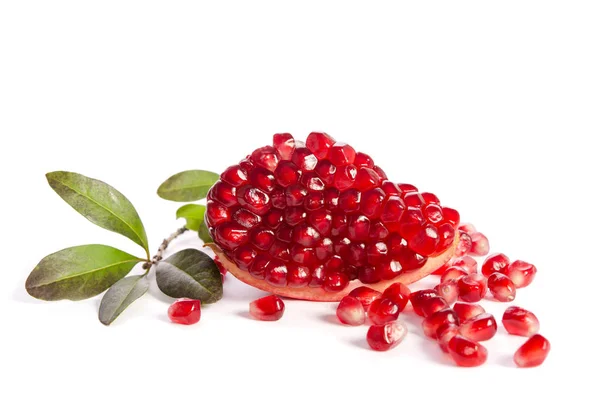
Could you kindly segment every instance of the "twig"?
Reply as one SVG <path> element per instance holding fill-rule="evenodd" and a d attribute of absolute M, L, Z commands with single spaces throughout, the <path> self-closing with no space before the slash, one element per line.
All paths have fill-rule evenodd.
<path fill-rule="evenodd" d="M 178 229 L 163 241 L 159 247 L 157 252 L 149 262 L 144 263 L 143 269 L 149 269 L 153 265 L 155 265 L 162 260 L 165 251 L 171 242 L 184 233 L 188 230 L 185 226 Z"/>

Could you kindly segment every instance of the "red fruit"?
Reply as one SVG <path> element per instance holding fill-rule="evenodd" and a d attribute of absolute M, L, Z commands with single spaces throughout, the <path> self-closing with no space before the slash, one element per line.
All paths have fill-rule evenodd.
<path fill-rule="evenodd" d="M 349 325 L 354 325 L 354 326 L 363 324 L 365 321 L 365 311 L 361 302 L 357 298 L 350 296 L 345 296 L 340 302 L 337 308 L 336 313 L 337 316 L 342 323 Z"/>
<path fill-rule="evenodd" d="M 518 367 L 533 367 L 541 365 L 545 360 L 549 353 L 551 347 L 549 341 L 539 334 L 534 335 L 517 350 L 514 355 L 514 361 Z"/>
<path fill-rule="evenodd" d="M 423 313 L 426 318 L 435 313 L 441 310 L 449 308 L 448 304 L 442 297 L 437 296 L 427 299 L 422 305 L 422 309 Z"/>
<path fill-rule="evenodd" d="M 372 349 L 378 351 L 386 351 L 395 347 L 400 344 L 407 334 L 407 329 L 405 325 L 401 323 L 388 323 L 384 325 L 372 325 L 367 332 L 367 342 Z"/>
<path fill-rule="evenodd" d="M 465 322 L 470 319 L 475 317 L 485 312 L 484 308 L 477 304 L 472 304 L 460 302 L 454 303 L 453 309 L 456 313 L 461 323 Z"/>
<path fill-rule="evenodd" d="M 477 232 L 477 231 L 474 225 L 470 223 L 461 223 L 458 228 L 458 230 L 465 232 L 469 234 L 473 234 L 473 233 Z"/>
<path fill-rule="evenodd" d="M 489 277 L 493 273 L 498 272 L 506 275 L 507 266 L 511 263 L 509 259 L 506 255 L 499 253 L 488 256 L 483 262 L 481 272 L 484 276 Z"/>
<path fill-rule="evenodd" d="M 479 342 L 489 340 L 496 334 L 497 328 L 497 324 L 493 315 L 489 313 L 482 313 L 461 324 L 459 328 L 459 331 L 461 335 L 471 340 Z"/>
<path fill-rule="evenodd" d="M 460 267 L 456 266 L 451 266 L 451 267 L 447 269 L 441 277 L 440 281 L 443 283 L 444 282 L 452 280 L 457 280 L 460 278 L 469 274 L 467 271 Z"/>
<path fill-rule="evenodd" d="M 488 287 L 493 297 L 497 300 L 503 302 L 509 302 L 515 300 L 516 290 L 514 283 L 506 275 L 496 272 L 489 276 L 487 281 Z"/>
<path fill-rule="evenodd" d="M 227 269 L 225 268 L 217 257 L 216 258 L 215 256 L 214 261 L 217 266 L 222 277 L 222 282 L 226 281 L 225 280 L 225 277 L 227 273 Z"/>
<path fill-rule="evenodd" d="M 356 288 L 350 292 L 348 296 L 354 297 L 358 299 L 361 303 L 364 309 L 367 310 L 373 301 L 382 297 L 382 293 L 371 288 L 365 286 L 361 286 Z"/>
<path fill-rule="evenodd" d="M 373 301 L 369 308 L 367 313 L 369 318 L 373 324 L 380 325 L 397 320 L 399 315 L 401 311 L 398 306 L 392 300 L 385 298 L 381 298 Z"/>
<path fill-rule="evenodd" d="M 459 323 L 458 317 L 456 313 L 451 308 L 447 308 L 436 312 L 424 319 L 422 326 L 424 333 L 427 337 L 435 339 L 437 336 L 437 331 L 441 326 L 445 326 L 449 324 L 458 325 Z"/>
<path fill-rule="evenodd" d="M 458 325 L 452 324 L 448 324 L 438 328 L 436 335 L 439 345 L 442 350 L 447 353 L 449 352 L 448 345 L 450 340 L 454 337 L 458 335 L 459 329 Z"/>
<path fill-rule="evenodd" d="M 413 307 L 414 312 L 418 315 L 423 317 L 424 315 L 422 307 L 425 301 L 433 297 L 437 296 L 437 293 L 432 289 L 425 289 L 427 290 L 422 290 L 414 292 L 409 295 L 409 299 Z"/>
<path fill-rule="evenodd" d="M 536 275 L 537 271 L 536 267 L 532 264 L 519 260 L 517 260 L 508 266 L 508 268 L 505 273 L 513 282 L 516 288 L 520 288 L 528 286 L 532 282 Z"/>
<path fill-rule="evenodd" d="M 441 297 L 449 304 L 452 304 L 456 302 L 458 298 L 458 291 L 457 282 L 454 280 L 449 280 L 434 287 L 434 291 Z"/>
<path fill-rule="evenodd" d="M 265 321 L 275 321 L 280 319 L 283 315 L 285 308 L 284 302 L 278 297 L 274 295 L 270 295 L 251 302 L 249 306 L 249 311 L 251 316 L 258 320 Z"/>
<path fill-rule="evenodd" d="M 486 256 L 489 252 L 489 242 L 486 236 L 479 232 L 475 232 L 471 234 L 472 243 L 471 250 L 468 252 L 472 255 L 477 256 Z"/>
<path fill-rule="evenodd" d="M 206 222 L 214 242 L 211 246 L 226 269 L 243 282 L 277 295 L 309 300 L 338 301 L 363 283 L 380 292 L 396 282 L 409 284 L 426 276 L 448 261 L 458 241 L 456 230 L 460 215 L 454 210 L 441 206 L 437 197 L 430 193 L 421 194 L 413 185 L 392 183 L 367 154 L 358 153 L 349 145 L 337 142 L 330 136 L 321 132 L 312 132 L 304 145 L 287 133 L 274 135 L 272 146 L 261 147 L 239 163 L 227 169 L 208 194 Z"/>
<path fill-rule="evenodd" d="M 384 290 L 382 297 L 390 300 L 394 302 L 398 307 L 400 311 L 403 311 L 407 304 L 411 293 L 410 289 L 402 283 L 398 282 L 391 285 Z"/>
<path fill-rule="evenodd" d="M 485 295 L 487 291 L 487 283 L 485 277 L 479 274 L 475 273 L 464 276 L 457 280 L 457 285 L 459 293 L 459 298 L 466 302 L 477 302 L 481 300 Z"/>
<path fill-rule="evenodd" d="M 486 348 L 478 342 L 472 341 L 462 336 L 458 335 L 449 340 L 448 347 L 450 355 L 458 366 L 467 367 L 473 367 L 482 365 L 486 361 L 488 353 Z"/>
<path fill-rule="evenodd" d="M 168 309 L 168 315 L 171 321 L 179 324 L 190 325 L 199 322 L 201 315 L 201 303 L 199 300 L 184 298 L 179 299 L 170 305 Z"/>
<path fill-rule="evenodd" d="M 472 247 L 472 239 L 470 235 L 467 233 L 462 231 L 460 232 L 459 233 L 459 242 L 455 251 L 455 255 L 456 257 L 460 257 L 468 254 L 470 251 Z"/>
<path fill-rule="evenodd" d="M 505 328 L 509 334 L 524 336 L 531 336 L 537 333 L 540 327 L 539 321 L 533 313 L 525 309 L 516 306 L 512 306 L 507 308 L 503 315 L 502 322 Z"/>

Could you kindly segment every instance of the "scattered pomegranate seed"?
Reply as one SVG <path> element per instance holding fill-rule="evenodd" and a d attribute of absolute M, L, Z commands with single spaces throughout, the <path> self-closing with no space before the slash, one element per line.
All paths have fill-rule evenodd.
<path fill-rule="evenodd" d="M 463 256 L 469 253 L 472 247 L 472 239 L 470 235 L 466 232 L 462 231 L 460 231 L 460 236 L 458 244 L 455 250 L 454 256 L 459 257 Z"/>
<path fill-rule="evenodd" d="M 510 302 L 514 300 L 516 293 L 516 289 L 514 284 L 509 277 L 503 274 L 497 272 L 492 274 L 488 278 L 488 287 L 493 297 L 497 300 L 503 302 Z"/>
<path fill-rule="evenodd" d="M 414 312 L 418 315 L 422 317 L 424 316 L 422 309 L 422 304 L 428 299 L 432 297 L 437 296 L 437 293 L 432 289 L 427 289 L 423 290 L 417 291 L 410 294 L 409 299 L 413 307 Z"/>
<path fill-rule="evenodd" d="M 399 311 L 403 311 L 407 304 L 411 293 L 410 289 L 405 285 L 399 282 L 392 284 L 387 288 L 384 291 L 382 296 L 394 302 L 398 307 Z"/>
<path fill-rule="evenodd" d="M 400 313 L 400 310 L 397 304 L 395 304 L 391 299 L 384 298 L 374 300 L 369 308 L 367 313 L 370 320 L 373 324 L 378 325 L 382 325 L 397 320 Z"/>
<path fill-rule="evenodd" d="M 524 336 L 530 336 L 536 334 L 539 330 L 540 326 L 539 321 L 533 313 L 520 307 L 514 306 L 510 306 L 505 311 L 503 315 L 502 322 L 505 328 L 509 334 Z"/>
<path fill-rule="evenodd" d="M 538 366 L 544 362 L 550 351 L 551 346 L 548 340 L 540 334 L 535 334 L 528 339 L 514 354 L 514 361 L 518 367 L 533 367 Z"/>
<path fill-rule="evenodd" d="M 454 280 L 450 280 L 440 284 L 434 287 L 434 291 L 441 297 L 449 304 L 452 304 L 456 302 L 458 298 L 458 291 L 457 282 Z"/>
<path fill-rule="evenodd" d="M 477 256 L 486 256 L 489 252 L 489 242 L 486 236 L 479 232 L 475 232 L 471 234 L 472 244 L 471 250 L 468 252 L 472 255 Z"/>
<path fill-rule="evenodd" d="M 537 268 L 532 264 L 519 260 L 517 260 L 508 266 L 506 273 L 513 282 L 516 288 L 522 288 L 528 286 L 533 280 L 537 272 Z"/>
<path fill-rule="evenodd" d="M 340 302 L 337 308 L 336 312 L 337 316 L 342 323 L 349 325 L 360 325 L 364 324 L 365 320 L 365 311 L 361 302 L 357 298 L 350 296 L 345 296 Z"/>
<path fill-rule="evenodd" d="M 484 276 L 489 277 L 493 273 L 498 272 L 503 274 L 507 274 L 506 272 L 507 268 L 510 263 L 509 259 L 506 255 L 499 253 L 488 256 L 483 262 L 481 272 Z"/>
<path fill-rule="evenodd" d="M 461 223 L 458 228 L 458 230 L 465 232 L 469 234 L 473 234 L 473 233 L 477 232 L 477 231 L 474 225 L 470 223 Z"/>
<path fill-rule="evenodd" d="M 358 299 L 361 303 L 365 311 L 369 308 L 373 301 L 382 297 L 382 293 L 371 288 L 366 286 L 362 286 L 356 288 L 349 293 L 349 295 Z"/>
<path fill-rule="evenodd" d="M 459 331 L 461 335 L 471 340 L 479 342 L 491 339 L 496 334 L 497 328 L 497 324 L 493 315 L 489 313 L 482 313 L 461 324 L 459 328 Z"/>
<path fill-rule="evenodd" d="M 448 348 L 448 344 L 451 339 L 459 333 L 459 327 L 455 324 L 447 324 L 439 327 L 436 333 L 437 340 L 440 347 L 445 353 L 449 352 Z"/>
<path fill-rule="evenodd" d="M 442 297 L 436 296 L 428 299 L 423 303 L 421 307 L 424 315 L 424 317 L 428 317 L 433 314 L 441 310 L 449 308 L 448 304 Z"/>
<path fill-rule="evenodd" d="M 460 267 L 467 271 L 469 274 L 478 272 L 477 271 L 477 262 L 473 257 L 469 256 L 464 256 L 460 257 L 454 258 L 451 261 L 451 265 L 454 266 Z"/>
<path fill-rule="evenodd" d="M 250 303 L 250 315 L 256 319 L 263 321 L 275 321 L 280 319 L 283 315 L 285 308 L 284 302 L 278 297 L 274 295 L 270 295 L 265 297 L 258 299 Z"/>
<path fill-rule="evenodd" d="M 459 298 L 466 302 L 477 302 L 481 300 L 485 295 L 487 291 L 487 283 L 485 277 L 480 274 L 475 273 L 462 277 L 457 281 L 457 285 L 459 293 Z"/>
<path fill-rule="evenodd" d="M 467 367 L 473 367 L 482 365 L 487 359 L 488 352 L 486 348 L 478 342 L 472 341 L 462 336 L 458 335 L 449 340 L 448 346 L 449 354 L 458 366 Z"/>
<path fill-rule="evenodd" d="M 373 350 L 380 351 L 386 351 L 391 349 L 400 344 L 407 334 L 407 329 L 405 325 L 399 322 L 395 323 L 388 323 L 384 325 L 372 325 L 368 330 L 366 339 L 369 345 Z"/>
<path fill-rule="evenodd" d="M 435 339 L 437 336 L 437 332 L 440 327 L 449 324 L 459 325 L 458 317 L 454 311 L 454 310 L 447 308 L 434 313 L 426 318 L 425 319 L 422 324 L 422 326 L 424 333 L 427 337 Z"/>
<path fill-rule="evenodd" d="M 485 312 L 484 308 L 478 304 L 473 304 L 460 302 L 454 303 L 453 310 L 456 312 L 461 324 L 462 323 L 470 319 L 475 317 Z"/>
<path fill-rule="evenodd" d="M 172 303 L 168 309 L 168 315 L 171 321 L 179 324 L 190 325 L 199 322 L 201 315 L 201 303 L 199 300 L 184 298 L 176 300 L 174 303 Z"/>
<path fill-rule="evenodd" d="M 452 280 L 457 280 L 460 278 L 469 274 L 466 270 L 461 267 L 455 266 L 451 266 L 451 267 L 447 269 L 441 277 L 440 281 L 443 283 L 444 282 Z"/>

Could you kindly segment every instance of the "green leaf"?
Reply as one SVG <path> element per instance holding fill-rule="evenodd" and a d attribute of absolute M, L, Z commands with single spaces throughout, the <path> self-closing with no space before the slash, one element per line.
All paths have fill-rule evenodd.
<path fill-rule="evenodd" d="M 64 249 L 45 257 L 33 270 L 26 281 L 26 289 L 30 295 L 36 298 L 46 300 L 59 300 L 63 299 L 80 300 L 92 297 L 102 292 L 127 275 L 136 264 L 144 260 L 112 247 L 103 245 L 84 245 Z"/>
<path fill-rule="evenodd" d="M 219 179 L 219 175 L 212 172 L 200 170 L 191 170 L 181 172 L 172 176 L 162 183 L 158 189 L 157 194 L 164 199 L 179 202 L 190 202 L 199 200 L 206 197 L 206 195 L 211 186 Z"/>
<path fill-rule="evenodd" d="M 191 230 L 198 231 L 200 226 L 204 221 L 204 216 L 206 209 L 205 205 L 192 204 L 188 204 L 181 207 L 177 210 L 176 215 L 177 219 L 182 218 L 186 218 L 186 227 Z"/>
<path fill-rule="evenodd" d="M 205 243 L 209 243 L 213 242 L 205 222 L 202 222 L 199 227 L 198 232 L 198 234 L 201 240 Z"/>
<path fill-rule="evenodd" d="M 209 255 L 195 249 L 186 249 L 171 256 L 158 264 L 156 272 L 156 278 L 157 284 L 161 291 L 174 298 L 184 298 L 199 299 L 204 304 L 213 303 L 221 299 L 223 294 L 222 278 L 218 268 Z"/>
<path fill-rule="evenodd" d="M 149 282 L 145 274 L 135 276 L 125 277 L 114 284 L 105 294 L 102 299 L 99 310 L 99 319 L 102 324 L 106 325 L 110 325 L 128 306 L 147 292 L 149 288 Z"/>
<path fill-rule="evenodd" d="M 127 237 L 144 248 L 148 255 L 148 243 L 145 229 L 137 212 L 129 200 L 117 190 L 104 182 L 75 173 L 59 171 L 48 173 L 46 176 L 49 184 L 56 192 L 62 198 L 77 211 L 93 223 L 105 229 L 118 233 Z"/>

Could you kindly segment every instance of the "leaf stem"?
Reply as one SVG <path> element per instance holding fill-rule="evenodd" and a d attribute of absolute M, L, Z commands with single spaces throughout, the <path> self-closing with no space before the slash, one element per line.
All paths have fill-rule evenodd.
<path fill-rule="evenodd" d="M 143 264 L 143 269 L 150 269 L 151 266 L 156 264 L 162 260 L 165 251 L 171 242 L 184 233 L 189 229 L 185 226 L 178 229 L 174 232 L 162 242 L 153 258 L 149 261 Z"/>

